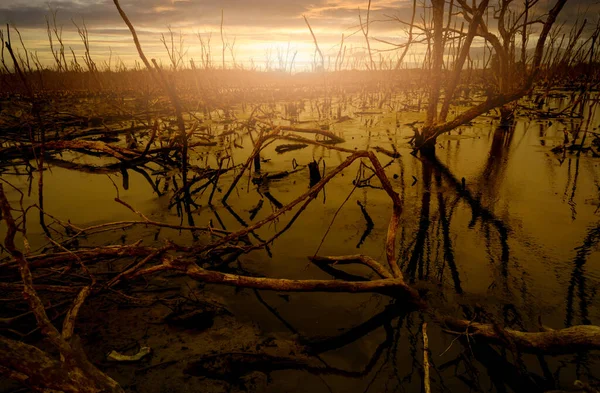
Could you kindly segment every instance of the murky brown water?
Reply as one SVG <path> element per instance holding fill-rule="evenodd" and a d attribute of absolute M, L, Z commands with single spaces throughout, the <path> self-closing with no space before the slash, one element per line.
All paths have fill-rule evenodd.
<path fill-rule="evenodd" d="M 563 130 L 574 127 L 568 122 L 518 117 L 514 130 L 496 131 L 498 122 L 487 116 L 438 140 L 437 162 L 413 156 L 408 141 L 413 132 L 407 124 L 420 119 L 422 114 L 411 112 L 354 115 L 358 108 L 347 108 L 351 120 L 333 124 L 330 129 L 347 139 L 341 146 L 349 149 L 398 148 L 400 159 L 377 154 L 402 201 L 403 210 L 398 239 L 398 261 L 408 281 L 425 290 L 431 305 L 446 313 L 466 319 L 465 310 L 489 313 L 488 320 L 508 327 L 536 331 L 539 319 L 551 328 L 600 323 L 600 306 L 596 299 L 600 275 L 600 161 L 586 154 L 550 152 L 564 140 Z M 390 304 L 389 298 L 373 295 L 259 293 L 216 288 L 238 319 L 256 324 L 263 333 L 286 337 L 293 335 L 307 339 L 339 336 L 321 343 L 321 358 L 333 369 L 356 371 L 356 376 L 333 372 L 321 376 L 298 370 L 274 371 L 267 389 L 273 392 L 348 392 L 421 391 L 421 326 L 427 318 L 419 312 L 408 312 L 402 304 Z M 364 179 L 371 174 L 355 163 L 332 181 L 282 236 L 270 246 L 270 255 L 264 249 L 238 258 L 242 268 L 268 277 L 329 279 L 330 275 L 309 262 L 306 256 L 365 254 L 381 261 L 385 260 L 384 243 L 392 205 L 375 180 L 360 188 L 353 185 L 359 171 Z M 430 322 L 429 335 L 432 361 L 438 369 L 431 374 L 436 391 L 543 391 L 553 388 L 554 381 L 566 388 L 575 380 L 600 378 L 600 363 L 593 354 L 553 357 L 521 356 L 528 373 L 518 373 L 520 366 L 511 353 L 489 347 L 469 348 Z M 118 185 L 121 198 L 153 220 L 180 223 L 175 208 L 169 209 L 169 195 L 158 196 L 144 176 L 129 169 L 128 187 L 124 190 L 122 173 L 95 174 L 53 166 L 44 175 L 45 211 L 79 226 L 139 218 L 114 200 L 116 192 L 108 176 Z M 277 201 L 284 206 L 310 187 L 307 167 L 258 187 L 245 175 L 225 207 L 219 202 L 234 176 L 232 171 L 221 176 L 213 208 L 207 206 L 211 187 L 195 202 L 202 206 L 192 213 L 196 225 L 235 230 L 275 212 Z M 316 159 L 327 172 L 344 161 L 346 154 L 312 146 L 282 154 L 274 152 L 279 140 L 262 151 L 262 172 L 292 171 L 295 164 L 304 165 Z M 217 168 L 220 145 L 198 148 L 191 153 L 191 165 Z M 35 203 L 36 177 L 16 176 L 9 169 L 1 177 L 25 191 L 34 182 L 28 203 Z M 241 147 L 232 149 L 234 163 L 243 162 L 253 150 L 247 134 L 237 137 Z M 29 219 L 29 240 L 34 250 L 45 242 L 33 211 Z M 287 213 L 282 219 L 255 232 L 265 239 L 286 225 L 293 213 Z M 155 229 L 128 231 L 127 242 L 155 234 Z M 375 226 L 363 239 L 367 224 L 357 201 L 364 205 Z M 111 233 L 93 241 L 107 244 L 116 241 L 122 233 Z M 62 156 L 83 163 L 98 162 L 77 153 Z M 261 199 L 265 202 L 252 220 L 250 211 Z M 366 274 L 360 267 L 343 268 L 350 274 Z M 306 110 L 299 119 L 313 119 L 319 115 Z M 153 181 L 163 174 L 153 174 L 151 165 L 148 172 Z M 189 233 L 181 233 L 186 242 L 194 241 Z M 211 123 L 215 130 L 223 130 L 223 124 Z M 238 119 L 249 116 L 238 108 Z M 554 100 L 552 106 L 563 106 L 567 103 Z M 11 192 L 11 201 L 16 201 L 17 193 Z M 598 126 L 599 116 L 590 123 Z"/>

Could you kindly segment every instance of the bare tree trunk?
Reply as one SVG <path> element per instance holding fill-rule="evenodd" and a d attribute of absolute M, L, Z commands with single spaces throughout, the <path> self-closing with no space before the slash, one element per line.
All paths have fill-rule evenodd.
<path fill-rule="evenodd" d="M 359 8 L 359 20 L 362 31 L 366 41 L 367 47 L 370 63 L 370 70 L 375 70 L 376 68 L 373 58 L 369 38 L 369 28 L 370 18 L 371 0 L 369 0 L 368 5 L 366 18 L 366 22 L 367 23 L 363 24 L 362 17 Z"/>
<path fill-rule="evenodd" d="M 432 65 L 430 72 L 429 99 L 426 114 L 426 118 L 422 131 L 415 136 L 415 142 L 421 152 L 429 154 L 435 151 L 436 136 L 430 132 L 432 128 L 436 123 L 438 115 L 437 109 L 439 101 L 441 88 L 443 60 L 444 49 L 443 44 L 443 21 L 445 0 L 432 0 L 433 12 L 433 47 L 431 51 Z"/>
<path fill-rule="evenodd" d="M 431 75 L 431 80 L 429 96 L 429 100 L 424 128 L 426 129 L 434 125 L 437 120 L 437 106 L 439 101 L 441 86 L 444 49 L 443 44 L 443 26 L 444 8 L 445 0 L 432 0 L 433 12 L 433 25 L 434 31 L 433 54 L 433 64 L 430 75 Z"/>
<path fill-rule="evenodd" d="M 413 29 L 416 12 L 417 4 L 416 0 L 413 0 L 413 8 L 410 25 L 409 24 L 408 38 L 403 51 L 398 60 L 396 64 L 395 69 L 396 70 L 400 69 L 400 68 L 413 40 Z"/>
<path fill-rule="evenodd" d="M 324 67 L 324 58 L 323 53 L 322 53 L 318 44 L 317 39 L 309 23 L 307 18 L 303 15 L 305 22 L 308 27 L 314 42 L 316 50 L 318 53 L 320 57 L 321 61 L 320 67 L 323 71 Z"/>
<path fill-rule="evenodd" d="M 453 73 L 445 91 L 445 97 L 439 117 L 439 121 L 446 121 L 447 116 L 452 98 L 460 80 L 461 72 L 470 50 L 472 42 L 475 36 L 480 23 L 482 19 L 483 14 L 487 7 L 489 0 L 483 0 L 480 4 L 474 16 L 472 21 L 469 25 L 469 29 L 457 60 L 456 60 Z"/>

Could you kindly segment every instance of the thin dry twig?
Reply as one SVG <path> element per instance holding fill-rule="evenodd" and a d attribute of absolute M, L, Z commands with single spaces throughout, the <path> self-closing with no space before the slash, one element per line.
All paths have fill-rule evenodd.
<path fill-rule="evenodd" d="M 422 326 L 423 344 L 423 359 L 424 377 L 424 381 L 425 393 L 431 393 L 430 378 L 429 350 L 428 338 L 427 333 L 427 324 L 425 321 Z"/>

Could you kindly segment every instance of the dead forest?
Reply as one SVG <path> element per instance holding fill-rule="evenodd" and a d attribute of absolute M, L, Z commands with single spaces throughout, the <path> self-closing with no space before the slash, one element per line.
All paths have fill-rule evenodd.
<path fill-rule="evenodd" d="M 212 45 L 199 35 L 203 50 L 200 60 L 189 59 L 174 30 L 161 36 L 169 63 L 147 57 L 127 8 L 114 0 L 113 9 L 129 32 L 140 62 L 132 67 L 97 62 L 86 23 L 73 23 L 86 52 L 77 54 L 64 42 L 56 11 L 46 18 L 52 65 L 42 64 L 36 52 L 27 49 L 20 31 L 10 24 L 0 31 L 0 392 L 256 392 L 260 391 L 377 392 L 600 392 L 600 308 L 596 299 L 600 281 L 600 113 L 599 15 L 588 11 L 572 18 L 572 0 L 452 0 L 410 1 L 412 19 L 371 20 L 371 0 L 357 14 L 357 33 L 365 39 L 362 58 L 345 57 L 344 35 L 336 57 L 326 59 L 308 16 L 303 18 L 315 48 L 312 72 L 292 73 L 295 54 L 264 70 L 236 67 L 233 45 Z M 383 53 L 371 48 L 373 23 L 394 23 L 401 39 Z"/>

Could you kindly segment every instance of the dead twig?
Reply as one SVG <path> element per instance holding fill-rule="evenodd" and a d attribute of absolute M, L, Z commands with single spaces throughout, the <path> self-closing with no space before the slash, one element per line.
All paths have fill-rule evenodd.
<path fill-rule="evenodd" d="M 423 344 L 423 361 L 424 377 L 424 381 L 425 393 L 431 393 L 430 378 L 429 350 L 427 331 L 427 324 L 425 321 L 422 326 Z"/>

